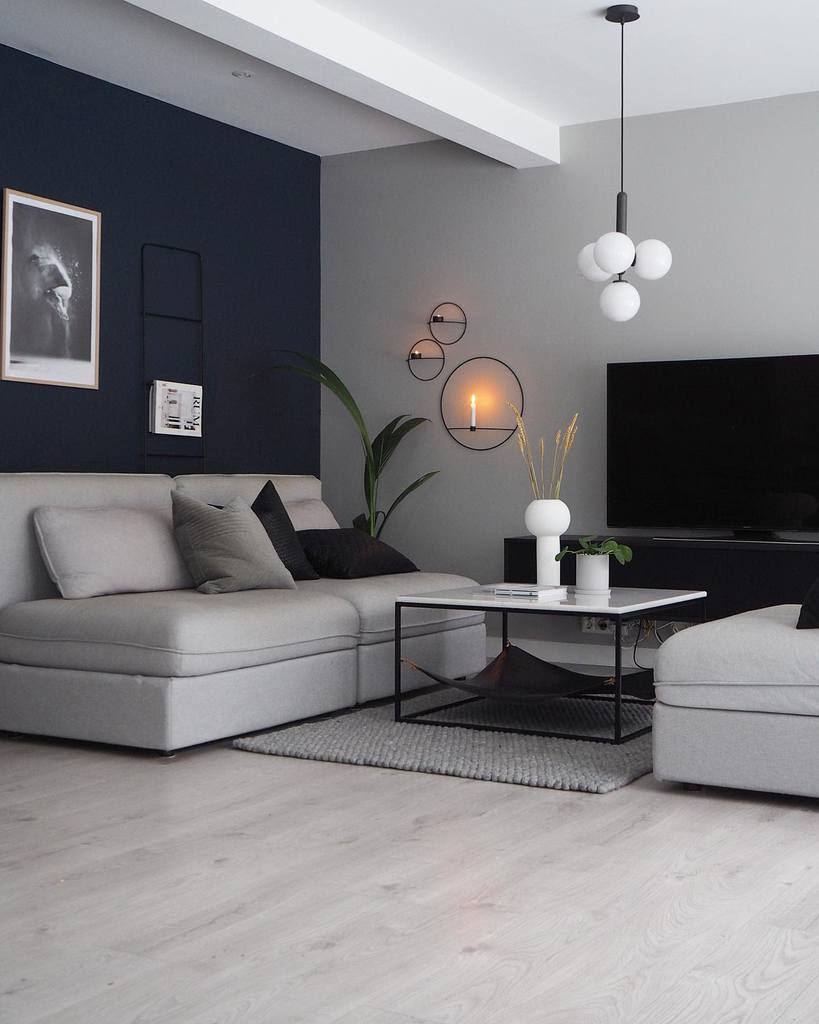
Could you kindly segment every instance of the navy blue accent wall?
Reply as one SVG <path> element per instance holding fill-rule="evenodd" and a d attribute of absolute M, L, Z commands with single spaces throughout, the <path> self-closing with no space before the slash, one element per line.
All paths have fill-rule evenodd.
<path fill-rule="evenodd" d="M 140 255 L 143 242 L 155 242 L 200 251 L 204 262 L 206 364 L 204 411 L 208 472 L 319 472 L 319 389 L 292 376 L 263 379 L 253 375 L 276 361 L 276 347 L 319 355 L 320 279 L 320 158 L 0 46 L 0 185 L 102 211 L 100 391 L 0 381 L 0 471 L 142 471 L 144 386 L 141 365 Z M 176 460 L 162 469 L 181 473 L 202 467 Z"/>

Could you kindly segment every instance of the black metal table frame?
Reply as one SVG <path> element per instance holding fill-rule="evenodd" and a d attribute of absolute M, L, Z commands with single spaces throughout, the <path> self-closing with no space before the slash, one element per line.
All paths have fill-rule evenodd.
<path fill-rule="evenodd" d="M 570 699 L 598 700 L 614 704 L 613 733 L 611 737 L 498 726 L 480 725 L 455 721 L 443 721 L 424 717 L 480 700 L 493 699 L 480 695 L 473 695 L 435 707 L 408 714 L 403 713 L 402 702 L 405 698 L 402 689 L 402 613 L 404 608 L 420 608 L 496 612 L 502 615 L 502 644 L 505 649 L 509 641 L 508 626 L 508 614 L 530 614 L 567 616 L 575 618 L 595 614 L 588 611 L 542 607 L 482 608 L 478 606 L 453 603 L 395 602 L 395 655 L 394 717 L 396 722 L 400 722 L 501 732 L 620 745 L 650 732 L 652 727 L 647 726 L 623 735 L 622 704 L 652 705 L 653 701 L 623 695 L 622 646 L 622 627 L 625 622 L 653 617 L 653 613 L 675 609 L 690 613 L 692 604 L 701 606 L 699 615 L 681 615 L 676 618 L 685 621 L 706 621 L 706 598 L 697 597 L 682 601 L 678 600 L 636 611 L 613 614 L 610 609 L 605 617 L 615 619 L 615 654 L 613 698 L 606 694 L 582 693 L 570 695 Z"/>

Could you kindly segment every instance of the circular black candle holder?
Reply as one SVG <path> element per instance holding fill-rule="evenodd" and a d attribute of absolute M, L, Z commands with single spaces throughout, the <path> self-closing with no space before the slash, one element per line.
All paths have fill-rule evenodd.
<path fill-rule="evenodd" d="M 445 356 L 442 346 L 433 338 L 424 338 L 415 343 L 412 347 L 407 357 L 407 361 L 410 371 L 416 379 L 424 381 L 431 381 L 441 374 L 445 363 Z"/>
<path fill-rule="evenodd" d="M 465 312 L 461 306 L 456 303 L 447 301 L 440 303 L 433 309 L 427 322 L 432 338 L 443 345 L 449 345 L 457 343 L 464 335 L 467 328 L 467 320 Z"/>
<path fill-rule="evenodd" d="M 496 357 L 479 356 L 467 359 L 452 370 L 443 385 L 440 398 L 440 407 L 442 422 L 453 440 L 463 447 L 477 451 L 487 451 L 499 447 L 515 434 L 516 426 L 509 402 L 523 412 L 524 394 L 519 378 L 509 365 Z M 476 427 L 470 425 L 472 394 L 476 395 Z"/>

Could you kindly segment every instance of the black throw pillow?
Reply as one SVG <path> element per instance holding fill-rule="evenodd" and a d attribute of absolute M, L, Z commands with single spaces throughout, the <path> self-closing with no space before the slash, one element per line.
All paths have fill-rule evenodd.
<path fill-rule="evenodd" d="M 416 566 L 402 554 L 385 543 L 370 536 L 357 528 L 300 530 L 297 536 L 311 565 L 322 577 L 344 579 L 350 579 L 418 571 Z"/>
<path fill-rule="evenodd" d="M 319 577 L 308 560 L 284 505 L 272 481 L 268 481 L 256 497 L 251 507 L 263 526 L 278 555 L 295 580 L 314 580 Z"/>
<path fill-rule="evenodd" d="M 797 629 L 814 629 L 819 628 L 819 579 L 817 579 L 810 588 L 803 602 L 797 624 Z"/>

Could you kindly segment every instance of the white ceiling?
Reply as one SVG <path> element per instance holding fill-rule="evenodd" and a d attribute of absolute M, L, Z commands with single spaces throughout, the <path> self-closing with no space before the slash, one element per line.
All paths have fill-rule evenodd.
<path fill-rule="evenodd" d="M 559 130 L 558 126 L 455 73 L 418 52 L 312 0 L 173 0 L 128 0 L 131 4 L 179 24 L 367 105 L 516 167 L 556 163 L 559 159 Z"/>
<path fill-rule="evenodd" d="M 321 156 L 429 140 L 434 135 L 214 41 L 120 0 L 0 0 L 0 42 L 65 66 Z M 237 69 L 254 71 L 253 79 L 236 79 L 230 72 Z"/>
<path fill-rule="evenodd" d="M 618 29 L 602 19 L 603 6 L 584 0 L 130 0 L 2 0 L 0 42 L 265 136 L 323 155 L 416 142 L 442 135 L 518 167 L 557 160 L 556 126 L 616 117 L 618 110 Z M 819 90 L 819 2 L 804 0 L 642 0 L 640 21 L 626 28 L 627 114 L 643 114 Z M 232 78 L 234 68 L 254 71 L 252 80 Z M 358 38 L 362 61 L 350 59 Z M 310 32 L 316 39 L 311 63 Z"/>
<path fill-rule="evenodd" d="M 618 116 L 619 27 L 606 22 L 603 16 L 607 4 L 584 0 L 316 0 L 322 6 L 361 23 L 519 105 L 561 126 L 611 118 Z M 819 2 L 811 0 L 638 0 L 641 20 L 626 27 L 627 114 L 646 114 L 819 90 Z"/>

